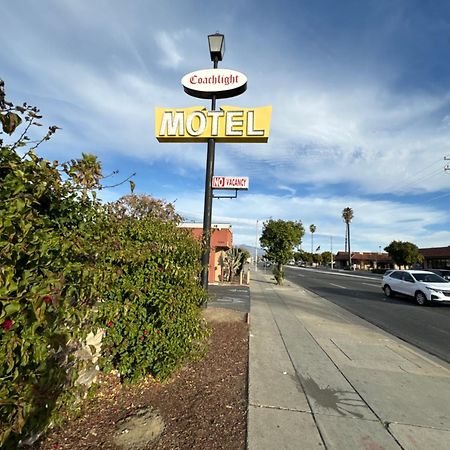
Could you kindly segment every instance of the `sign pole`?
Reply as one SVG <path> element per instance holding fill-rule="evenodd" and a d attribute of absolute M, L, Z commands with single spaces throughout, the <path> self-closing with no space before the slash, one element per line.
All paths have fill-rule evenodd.
<path fill-rule="evenodd" d="M 263 143 L 268 142 L 272 107 L 246 108 L 223 107 L 217 112 L 216 107 L 216 100 L 233 97 L 244 93 L 247 88 L 247 76 L 237 71 L 229 69 L 218 69 L 218 62 L 222 61 L 225 50 L 224 34 L 218 33 L 208 35 L 209 51 L 213 68 L 194 71 L 184 75 L 181 81 L 185 92 L 191 96 L 203 99 L 211 99 L 211 110 L 201 107 L 180 108 L 172 109 L 155 107 L 155 136 L 159 142 L 207 142 L 207 153 L 204 202 L 201 259 L 201 272 L 200 281 L 203 288 L 208 291 L 209 265 L 211 246 L 213 188 L 228 189 L 234 189 L 236 193 L 235 197 L 222 197 L 226 198 L 236 198 L 238 189 L 248 189 L 248 177 L 214 177 L 215 149 L 215 142 L 244 142 Z M 213 178 L 222 178 L 223 187 L 213 186 Z"/>
<path fill-rule="evenodd" d="M 201 263 L 202 263 L 201 281 L 202 287 L 208 291 L 209 262 L 210 256 L 211 228 L 212 206 L 212 179 L 214 172 L 215 148 L 215 139 L 209 137 L 207 147 L 207 159 L 206 166 L 205 189 L 204 207 L 203 226 L 203 243 Z M 212 95 L 211 106 L 212 111 L 216 110 L 216 95 Z M 218 65 L 218 57 L 214 56 L 214 69 L 217 69 Z"/>

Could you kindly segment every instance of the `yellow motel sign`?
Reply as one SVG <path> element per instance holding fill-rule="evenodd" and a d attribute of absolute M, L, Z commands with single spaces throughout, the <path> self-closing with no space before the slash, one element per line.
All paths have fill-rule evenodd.
<path fill-rule="evenodd" d="M 252 108 L 245 108 L 229 106 L 223 106 L 219 109 L 212 111 L 200 106 L 196 107 L 171 109 L 155 107 L 155 137 L 160 142 L 207 142 L 209 138 L 214 138 L 216 142 L 235 143 L 264 143 L 268 142 L 272 109 L 271 106 Z"/>

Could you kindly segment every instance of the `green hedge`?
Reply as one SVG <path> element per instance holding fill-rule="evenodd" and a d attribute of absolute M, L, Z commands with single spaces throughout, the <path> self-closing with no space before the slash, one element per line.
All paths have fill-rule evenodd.
<path fill-rule="evenodd" d="M 74 383 L 84 363 L 72 355 L 90 331 L 105 329 L 100 362 L 104 370 L 117 369 L 123 380 L 134 381 L 150 374 L 158 378 L 166 378 L 186 359 L 202 350 L 208 331 L 200 314 L 205 295 L 198 282 L 200 251 L 199 244 L 184 230 L 177 228 L 172 209 L 160 201 L 153 202 L 160 207 L 157 214 L 126 215 L 123 202 L 105 206 L 94 197 L 101 178 L 100 163 L 91 155 L 83 155 L 82 159 L 61 164 L 44 160 L 32 150 L 19 154 L 17 150 L 27 146 L 26 129 L 15 144 L 6 145 L 0 140 L 0 285 L 0 425 L 0 447 L 15 448 L 19 439 L 39 433 L 57 419 L 59 409 L 73 404 L 79 389 Z M 27 106 L 14 108 L 0 97 L 0 117 L 5 133 L 12 134 L 19 125 L 27 126 L 38 118 L 36 110 Z M 43 142 L 56 130 L 51 127 Z"/>
<path fill-rule="evenodd" d="M 112 255 L 111 264 L 120 268 L 121 275 L 108 292 L 101 306 L 101 315 L 108 330 L 104 339 L 105 348 L 102 363 L 106 369 L 116 368 L 124 379 L 134 381 L 149 373 L 158 378 L 165 378 L 182 362 L 184 355 L 190 354 L 205 335 L 205 326 L 199 319 L 199 308 L 204 300 L 204 292 L 199 285 L 197 277 L 200 268 L 198 243 L 185 230 L 177 228 L 176 224 L 159 222 L 152 219 L 137 220 L 129 218 L 117 224 L 119 244 Z"/>
<path fill-rule="evenodd" d="M 370 269 L 371 272 L 375 274 L 383 274 L 388 270 L 390 269 Z"/>

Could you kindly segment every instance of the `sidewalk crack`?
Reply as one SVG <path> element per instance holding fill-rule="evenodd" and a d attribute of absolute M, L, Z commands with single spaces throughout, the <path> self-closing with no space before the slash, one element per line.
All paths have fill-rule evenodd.
<path fill-rule="evenodd" d="M 308 410 L 293 408 L 279 406 L 269 405 L 250 403 L 249 402 L 249 406 L 252 406 L 257 408 L 270 409 L 284 411 L 296 412 L 301 413 L 314 414 L 309 410 Z"/>
<path fill-rule="evenodd" d="M 341 351 L 351 362 L 352 360 L 352 358 L 346 354 L 342 348 L 331 338 L 330 337 L 330 341 L 335 345 L 337 349 Z M 311 335 L 311 334 L 307 328 L 308 333 Z M 322 349 L 323 351 L 323 348 Z"/>

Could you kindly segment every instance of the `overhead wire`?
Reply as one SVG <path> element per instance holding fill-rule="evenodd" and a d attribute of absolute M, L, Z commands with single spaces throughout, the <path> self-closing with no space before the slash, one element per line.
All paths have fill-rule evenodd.
<path fill-rule="evenodd" d="M 434 161 L 422 169 L 411 175 L 404 180 L 412 180 L 408 182 L 402 181 L 401 185 L 403 189 L 407 188 L 420 182 L 435 177 L 438 173 L 442 171 L 442 168 L 434 169 L 431 172 L 429 171 L 421 177 L 412 179 L 414 177 L 418 174 L 422 173 L 426 171 L 431 167 L 442 163 L 442 158 Z M 396 182 L 386 188 L 385 191 L 388 191 L 397 186 L 399 182 L 397 179 Z M 370 200 L 359 205 L 358 206 L 359 209 L 364 208 L 372 202 Z M 391 209 L 395 209 L 399 207 L 393 205 Z M 388 201 L 392 202 L 392 200 L 384 200 Z"/>

